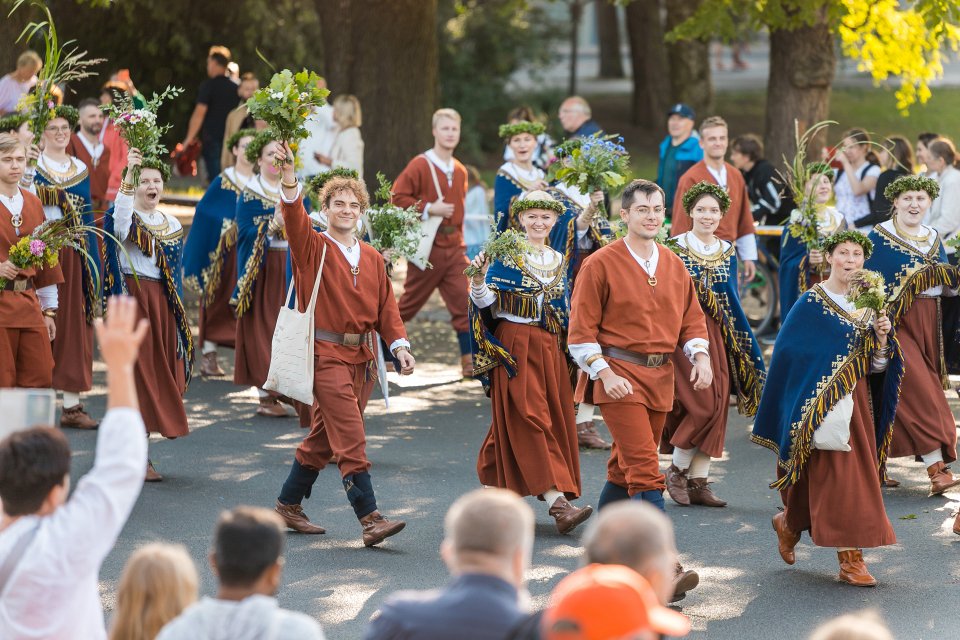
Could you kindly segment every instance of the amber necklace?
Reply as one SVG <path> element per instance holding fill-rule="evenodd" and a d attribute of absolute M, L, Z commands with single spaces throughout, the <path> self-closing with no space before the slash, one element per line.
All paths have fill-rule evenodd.
<path fill-rule="evenodd" d="M 688 231 L 686 234 L 686 249 L 689 253 L 702 262 L 713 262 L 722 254 L 722 244 L 718 242 L 716 237 L 713 238 L 717 245 L 717 250 L 707 254 L 701 253 L 694 249 L 690 240 L 690 235 L 692 232 Z M 705 247 L 711 246 L 706 243 L 703 243 Z"/>
<path fill-rule="evenodd" d="M 923 235 L 914 235 L 907 232 L 899 225 L 897 220 L 898 216 L 894 215 L 892 218 L 893 225 L 898 235 L 907 240 L 923 244 L 929 242 L 930 232 L 928 229 Z"/>
<path fill-rule="evenodd" d="M 42 158 L 45 171 L 59 183 L 65 182 L 77 174 L 77 168 L 72 159 L 68 157 L 66 163 L 57 162 L 51 159 L 43 153 Z M 60 170 L 59 167 L 65 167 Z"/>

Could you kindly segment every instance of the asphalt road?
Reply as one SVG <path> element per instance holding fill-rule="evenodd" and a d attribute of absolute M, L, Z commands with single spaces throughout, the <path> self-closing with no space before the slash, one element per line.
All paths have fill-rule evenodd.
<path fill-rule="evenodd" d="M 903 481 L 903 487 L 885 491 L 886 505 L 900 543 L 864 554 L 880 585 L 874 589 L 859 589 L 836 583 L 837 562 L 834 550 L 813 547 L 806 536 L 797 549 L 797 564 L 790 568 L 779 559 L 770 520 L 780 502 L 768 485 L 774 474 L 774 455 L 748 442 L 749 423 L 732 412 L 724 458 L 713 465 L 716 493 L 731 503 L 726 509 L 680 508 L 668 502 L 684 564 L 699 571 L 702 585 L 681 603 L 695 625 L 690 638 L 731 639 L 757 638 L 800 639 L 824 619 L 865 608 L 878 609 L 900 639 L 960 638 L 960 538 L 949 531 L 960 494 L 927 499 L 926 473 L 920 464 L 898 459 L 891 466 L 891 474 Z M 358 639 L 367 620 L 385 598 L 395 590 L 430 588 L 442 584 L 447 575 L 438 555 L 444 512 L 456 497 L 478 486 L 475 471 L 476 455 L 489 423 L 489 405 L 477 383 L 458 381 L 452 333 L 443 325 L 443 313 L 431 312 L 410 327 L 414 345 L 420 344 L 418 374 L 400 381 L 391 374 L 392 399 L 389 411 L 376 396 L 368 410 L 368 444 L 378 501 L 384 514 L 408 522 L 404 532 L 371 550 L 361 546 L 360 531 L 334 469 L 323 471 L 305 510 L 328 530 L 324 536 L 289 535 L 280 605 L 310 613 L 322 623 L 329 639 Z M 188 548 L 202 574 L 202 593 L 212 594 L 216 584 L 206 562 L 213 526 L 220 510 L 240 504 L 272 506 L 302 435 L 295 419 L 254 418 L 255 393 L 223 381 L 196 378 L 185 398 L 192 431 L 186 439 L 151 442 L 151 455 L 166 481 L 145 487 L 131 518 L 101 572 L 101 594 L 109 616 L 123 562 L 139 544 L 159 540 L 179 542 Z M 535 554 L 528 581 L 533 607 L 541 607 L 555 582 L 579 564 L 579 535 L 558 536 L 542 502 L 529 499 L 537 515 Z M 581 454 L 585 502 L 595 505 L 605 474 L 605 453 L 592 451 Z M 91 467 L 96 434 L 72 431 L 68 434 L 75 451 L 74 480 Z M 94 415 L 103 415 L 103 372 L 97 368 L 97 387 L 86 402 Z"/>

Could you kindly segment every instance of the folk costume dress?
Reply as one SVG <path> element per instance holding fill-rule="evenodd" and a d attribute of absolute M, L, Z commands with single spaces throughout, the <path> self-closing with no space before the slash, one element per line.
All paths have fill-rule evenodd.
<path fill-rule="evenodd" d="M 58 309 L 58 295 L 57 286 L 64 281 L 59 265 L 40 269 L 24 269 L 16 280 L 9 282 L 4 289 L 0 289 L 0 388 L 51 388 L 54 365 L 51 343 L 40 309 Z M 18 186 L 18 192 L 11 198 L 0 194 L 0 263 L 8 260 L 10 247 L 27 237 L 46 220 L 40 200 L 32 193 Z"/>
<path fill-rule="evenodd" d="M 184 283 L 200 292 L 199 343 L 209 342 L 230 348 L 234 347 L 237 323 L 229 303 L 237 284 L 237 226 L 236 221 L 237 201 L 248 179 L 238 176 L 235 167 L 229 167 L 213 180 L 202 198 L 197 204 L 193 221 L 184 249 Z"/>
<path fill-rule="evenodd" d="M 267 185 L 260 175 L 249 180 L 237 202 L 236 220 L 238 237 L 237 256 L 238 280 L 230 302 L 237 312 L 234 383 L 240 385 L 260 387 L 266 382 L 269 369 L 273 336 L 279 312 L 284 302 L 287 286 L 287 258 L 288 244 L 283 230 L 271 233 L 268 228 L 279 200 L 279 193 Z"/>
<path fill-rule="evenodd" d="M 941 317 L 941 296 L 955 296 L 958 284 L 957 269 L 949 264 L 939 235 L 934 229 L 924 226 L 925 240 L 921 242 L 903 237 L 891 219 L 875 226 L 868 236 L 874 244 L 874 251 L 864 266 L 882 274 L 887 286 L 890 316 L 903 350 L 906 369 L 903 377 L 902 392 L 896 415 L 890 457 L 942 455 L 942 462 L 956 461 L 956 423 L 943 392 L 947 385 Z"/>
<path fill-rule="evenodd" d="M 492 404 L 492 423 L 479 452 L 477 470 L 480 484 L 510 489 L 523 496 L 541 496 L 550 489 L 562 492 L 567 499 L 579 498 L 581 491 L 579 456 L 572 392 L 564 347 L 569 311 L 569 292 L 566 261 L 560 252 L 547 248 L 541 253 L 528 254 L 519 262 L 508 258 L 490 264 L 482 287 L 471 287 L 471 341 L 475 373 L 488 389 Z"/>
<path fill-rule="evenodd" d="M 734 245 L 719 239 L 708 247 L 690 231 L 671 239 L 670 243 L 689 273 L 705 317 L 713 381 L 708 389 L 695 391 L 690 380 L 692 364 L 681 348 L 675 349 L 671 357 L 675 370 L 675 399 L 673 408 L 666 418 L 661 444 L 661 453 L 672 453 L 674 446 L 684 450 L 697 449 L 713 459 L 722 456 L 728 416 L 728 406 L 731 389 L 736 395 L 740 415 L 751 416 L 756 413 L 766 375 L 761 351 L 740 304 L 737 286 L 737 262 Z"/>
<path fill-rule="evenodd" d="M 893 332 L 888 339 L 889 357 L 879 357 L 871 320 L 840 295 L 828 291 L 818 283 L 801 296 L 780 328 L 751 439 L 778 454 L 777 479 L 770 487 L 780 489 L 788 528 L 794 532 L 808 531 L 816 546 L 860 548 L 895 544 L 896 538 L 884 508 L 879 479 L 880 469 L 889 453 L 905 360 Z M 871 388 L 881 394 L 873 399 Z"/>
<path fill-rule="evenodd" d="M 785 319 L 801 294 L 810 288 L 813 284 L 823 281 L 829 274 L 829 265 L 824 261 L 819 268 L 809 264 L 809 253 L 806 245 L 784 228 L 781 241 L 779 272 L 780 314 L 781 319 Z M 847 228 L 843 214 L 833 207 L 824 207 L 818 211 L 818 231 L 821 238 L 826 238 Z"/>
<path fill-rule="evenodd" d="M 78 394 L 92 389 L 93 347 L 93 319 L 101 314 L 103 304 L 101 259 L 96 234 L 90 233 L 84 237 L 84 248 L 89 258 L 67 246 L 60 251 L 60 265 L 64 280 L 59 289 L 59 308 L 56 319 L 56 338 L 52 345 L 55 364 L 53 379 L 53 389 Z M 89 173 L 83 162 L 71 156 L 68 163 L 58 164 L 42 153 L 37 163 L 34 181 L 37 195 L 43 204 L 46 218 L 52 220 L 66 217 L 78 225 L 94 225 L 94 219 L 91 200 Z"/>
<path fill-rule="evenodd" d="M 113 294 L 129 294 L 136 299 L 139 309 L 138 317 L 150 320 L 150 330 L 140 349 L 134 372 L 141 413 L 148 432 L 158 433 L 167 438 L 181 437 L 189 433 L 183 398 L 191 376 L 194 348 L 193 338 L 183 304 L 182 277 L 183 228 L 175 217 L 157 210 L 147 214 L 134 210 L 134 196 L 121 192 L 117 196 L 112 214 L 106 218 L 106 228 L 122 242 L 125 253 L 114 247 L 111 251 L 111 268 L 108 283 Z"/>
<path fill-rule="evenodd" d="M 706 323 L 693 282 L 680 258 L 667 248 L 655 243 L 650 257 L 640 257 L 621 238 L 598 250 L 585 261 L 573 293 L 568 340 L 570 353 L 581 369 L 575 400 L 597 405 L 614 439 L 607 470 L 607 485 L 603 492 L 617 499 L 631 497 L 649 501 L 662 508 L 665 478 L 660 469 L 658 451 L 666 415 L 674 408 L 674 367 L 670 357 L 679 345 L 690 360 L 698 353 L 710 353 Z M 607 394 L 597 375 L 608 366 L 631 383 L 634 393 L 616 401 Z M 601 495 L 601 504 L 608 499 Z"/>

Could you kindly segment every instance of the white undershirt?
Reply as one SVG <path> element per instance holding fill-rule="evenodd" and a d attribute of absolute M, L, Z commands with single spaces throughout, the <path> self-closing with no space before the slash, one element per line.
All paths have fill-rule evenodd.
<path fill-rule="evenodd" d="M 122 271 L 126 274 L 133 274 L 159 280 L 163 277 L 158 266 L 156 251 L 152 257 L 147 257 L 128 237 L 132 226 L 134 211 L 134 196 L 118 192 L 115 202 L 113 217 L 116 237 L 121 241 L 126 252 L 119 252 L 119 260 Z M 165 219 L 168 223 L 167 234 L 175 233 L 183 227 L 174 216 L 166 214 L 158 210 L 148 213 L 136 212 L 137 216 L 150 226 L 162 224 Z"/>
<path fill-rule="evenodd" d="M 102 130 L 97 142 L 95 145 L 89 142 L 87 138 L 81 133 L 74 134 L 81 142 L 91 157 L 92 162 L 95 168 L 97 166 L 104 150 L 103 139 L 103 133 L 105 130 L 105 126 Z"/>
<path fill-rule="evenodd" d="M 727 189 L 727 170 L 725 162 L 718 171 L 707 165 L 706 166 L 709 172 L 720 187 L 726 191 Z"/>
<path fill-rule="evenodd" d="M 242 191 L 254 176 L 252 174 L 245 176 L 241 176 L 237 171 L 235 165 L 224 169 L 224 172 L 227 176 L 229 180 L 235 184 Z"/>
<path fill-rule="evenodd" d="M 601 352 L 601 347 L 599 343 L 568 344 L 569 352 L 580 368 L 589 374 L 591 379 L 597 379 L 599 373 L 610 366 L 603 357 L 594 360 L 590 365 L 586 365 L 586 359 Z M 624 245 L 643 270 L 653 279 L 659 262 L 660 246 L 654 243 L 653 251 L 649 259 L 644 259 L 631 248 L 625 240 Z M 703 338 L 693 338 L 683 345 L 682 350 L 692 363 L 698 353 L 708 354 L 709 342 Z"/>
<path fill-rule="evenodd" d="M 37 288 L 35 292 L 40 303 L 41 309 L 54 309 L 58 308 L 58 290 L 57 285 L 48 285 L 48 286 Z M 19 187 L 12 198 L 0 193 L 0 202 L 9 212 L 11 216 L 22 214 L 22 210 L 24 205 L 24 198 Z"/>

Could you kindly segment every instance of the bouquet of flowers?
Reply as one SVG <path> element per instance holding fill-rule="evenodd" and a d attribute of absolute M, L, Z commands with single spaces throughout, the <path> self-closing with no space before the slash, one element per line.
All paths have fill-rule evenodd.
<path fill-rule="evenodd" d="M 884 280 L 882 275 L 874 270 L 860 269 L 852 274 L 850 280 L 850 287 L 846 297 L 848 301 L 853 303 L 857 309 L 871 309 L 878 314 L 882 313 L 887 299 Z"/>
<path fill-rule="evenodd" d="M 798 208 L 791 213 L 787 228 L 791 236 L 798 238 L 810 250 L 822 250 L 822 240 L 818 228 L 818 210 L 812 194 L 807 192 L 807 184 L 814 175 L 832 171 L 830 165 L 841 149 L 837 149 L 823 162 L 807 163 L 807 149 L 815 138 L 835 121 L 818 122 L 801 134 L 799 128 L 799 123 L 795 120 L 795 137 L 797 150 L 793 160 L 783 159 L 787 168 L 785 180 Z"/>
<path fill-rule="evenodd" d="M 511 258 L 518 266 L 522 266 L 524 256 L 535 249 L 524 234 L 514 229 L 508 229 L 501 233 L 494 231 L 483 246 L 482 250 L 490 262 Z M 464 275 L 471 278 L 481 272 L 471 264 L 464 271 Z"/>
<path fill-rule="evenodd" d="M 36 227 L 31 235 L 22 238 L 15 244 L 10 247 L 8 258 L 18 269 L 52 267 L 58 264 L 60 250 L 65 246 L 73 248 L 82 254 L 87 261 L 92 259 L 81 247 L 82 238 L 91 231 L 101 237 L 110 235 L 95 227 L 76 225 L 68 217 L 54 220 L 49 220 Z M 0 277 L 0 289 L 6 286 L 8 281 Z"/>
<path fill-rule="evenodd" d="M 44 44 L 44 56 L 43 65 L 38 75 L 38 81 L 32 91 L 24 95 L 18 104 L 17 111 L 26 114 L 35 143 L 39 143 L 40 138 L 48 123 L 53 116 L 54 110 L 63 94 L 60 86 L 70 82 L 84 79 L 94 74 L 89 68 L 105 60 L 101 58 L 86 59 L 87 51 L 79 51 L 72 40 L 60 43 L 53 18 L 46 3 L 30 2 L 44 13 L 46 19 L 40 22 L 30 22 L 23 30 L 17 40 L 30 41 L 37 34 L 42 32 Z M 21 5 L 26 4 L 28 0 L 17 0 L 10 14 L 16 11 Z"/>
<path fill-rule="evenodd" d="M 267 122 L 275 139 L 288 143 L 295 153 L 297 142 L 309 136 L 304 124 L 314 108 L 325 105 L 329 91 L 318 86 L 321 78 L 314 72 L 303 70 L 295 74 L 287 68 L 274 74 L 268 86 L 258 90 L 246 103 L 251 117 Z"/>
<path fill-rule="evenodd" d="M 401 208 L 390 203 L 392 184 L 382 173 L 377 173 L 379 187 L 373 196 L 382 203 L 369 208 L 366 213 L 366 224 L 369 231 L 370 242 L 379 252 L 391 250 L 391 261 L 395 262 L 401 257 L 409 259 L 417 254 L 420 242 L 424 235 L 421 229 L 421 215 L 415 207 Z"/>
<path fill-rule="evenodd" d="M 558 162 L 553 165 L 555 178 L 569 187 L 575 187 L 585 194 L 618 187 L 626 182 L 629 169 L 629 155 L 622 145 L 623 138 L 614 134 L 605 136 L 598 133 L 586 138 L 577 138 L 566 141 L 557 148 Z M 601 216 L 606 217 L 605 205 L 601 202 L 598 206 Z"/>
<path fill-rule="evenodd" d="M 101 107 L 110 119 L 112 119 L 121 136 L 129 147 L 139 149 L 145 158 L 160 158 L 167 154 L 167 150 L 161 141 L 163 136 L 172 126 L 171 124 L 157 125 L 157 112 L 163 102 L 182 93 L 182 88 L 167 86 L 161 94 L 154 94 L 143 109 L 135 109 L 131 97 L 125 94 L 114 95 L 114 104 Z M 135 186 L 139 181 L 140 168 L 136 167 L 131 180 Z"/>

